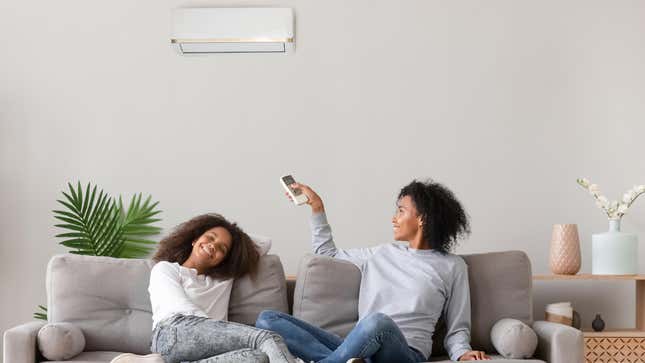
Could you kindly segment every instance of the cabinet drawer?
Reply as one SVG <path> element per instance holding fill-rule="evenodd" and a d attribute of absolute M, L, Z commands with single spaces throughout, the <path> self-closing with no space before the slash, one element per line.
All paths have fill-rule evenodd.
<path fill-rule="evenodd" d="M 645 337 L 585 337 L 585 363 L 645 363 Z"/>

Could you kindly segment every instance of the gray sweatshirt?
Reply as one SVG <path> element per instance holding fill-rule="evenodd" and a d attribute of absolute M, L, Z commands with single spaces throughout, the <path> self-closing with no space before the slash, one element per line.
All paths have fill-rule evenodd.
<path fill-rule="evenodd" d="M 455 361 L 470 349 L 470 301 L 467 266 L 461 257 L 451 254 L 442 254 L 433 250 L 422 250 L 410 248 L 407 243 L 389 243 L 370 248 L 340 249 L 335 246 L 332 236 L 331 228 L 324 213 L 312 215 L 311 222 L 314 253 L 350 261 L 360 268 L 362 274 L 358 304 L 359 320 L 371 313 L 380 312 L 392 318 L 403 334 L 409 345 L 429 358 L 432 348 L 432 336 L 438 320 L 442 314 L 445 318 L 447 333 L 444 344 L 451 360 Z"/>

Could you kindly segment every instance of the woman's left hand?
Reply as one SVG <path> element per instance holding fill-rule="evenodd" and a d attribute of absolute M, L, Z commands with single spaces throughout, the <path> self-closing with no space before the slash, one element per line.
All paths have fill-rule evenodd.
<path fill-rule="evenodd" d="M 460 357 L 459 356 L 459 361 L 464 361 L 483 360 L 490 360 L 491 358 L 484 353 L 486 352 L 480 351 L 476 351 L 472 350 L 474 351 L 469 351 L 465 353 Z"/>

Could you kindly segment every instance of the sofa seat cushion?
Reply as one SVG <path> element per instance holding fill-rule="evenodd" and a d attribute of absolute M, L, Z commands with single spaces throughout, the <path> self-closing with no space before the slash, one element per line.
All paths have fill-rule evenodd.
<path fill-rule="evenodd" d="M 491 358 L 491 360 L 483 361 L 489 363 L 546 363 L 545 361 L 534 359 L 507 359 L 500 355 L 489 355 Z M 434 357 L 429 361 L 435 363 L 454 363 L 446 356 L 444 357 Z"/>
<path fill-rule="evenodd" d="M 109 363 L 112 359 L 124 352 L 104 351 L 89 351 L 87 352 L 83 352 L 76 356 L 71 359 L 63 361 L 44 361 L 44 363 L 60 363 L 64 362 L 87 363 Z"/>
<path fill-rule="evenodd" d="M 86 363 L 109 363 L 114 358 L 123 352 L 99 351 L 95 351 L 93 352 L 84 352 L 70 360 L 64 361 L 46 361 L 42 363 L 61 363 L 65 362 Z M 535 359 L 527 359 L 523 360 L 519 359 L 507 359 L 499 355 L 489 355 L 492 359 L 485 362 L 496 363 L 547 363 L 543 361 Z M 447 357 L 434 357 L 428 362 L 437 363 L 454 363 Z"/>

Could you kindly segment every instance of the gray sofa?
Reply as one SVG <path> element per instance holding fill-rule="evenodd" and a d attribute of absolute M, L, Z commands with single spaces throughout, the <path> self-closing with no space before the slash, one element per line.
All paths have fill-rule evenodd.
<path fill-rule="evenodd" d="M 50 322 L 70 322 L 81 328 L 86 340 L 85 351 L 68 361 L 79 362 L 108 362 L 121 352 L 149 353 L 151 327 L 152 323 L 147 288 L 151 262 L 147 260 L 127 260 L 66 254 L 52 257 L 47 270 L 47 296 Z M 343 336 L 350 330 L 357 320 L 357 305 L 360 271 L 350 263 L 321 256 L 307 255 L 301 261 L 296 281 L 286 281 L 278 256 L 268 255 L 261 258 L 258 278 L 245 277 L 234 282 L 229 309 L 229 320 L 252 325 L 261 310 L 269 309 L 286 312 Z M 506 363 L 520 362 L 577 363 L 583 361 L 583 336 L 578 330 L 558 324 L 532 320 L 531 273 L 529 260 L 523 252 L 503 252 L 463 256 L 469 266 L 472 313 L 472 348 L 495 352 L 489 337 L 491 327 L 498 319 L 506 317 L 515 318 L 532 325 L 539 338 L 536 360 L 507 360 L 497 357 L 492 362 L 498 361 Z M 44 361 L 38 352 L 36 338 L 44 322 L 31 322 L 7 330 L 4 334 L 4 363 L 32 363 Z M 434 338 L 432 361 L 445 361 L 440 329 Z"/>

